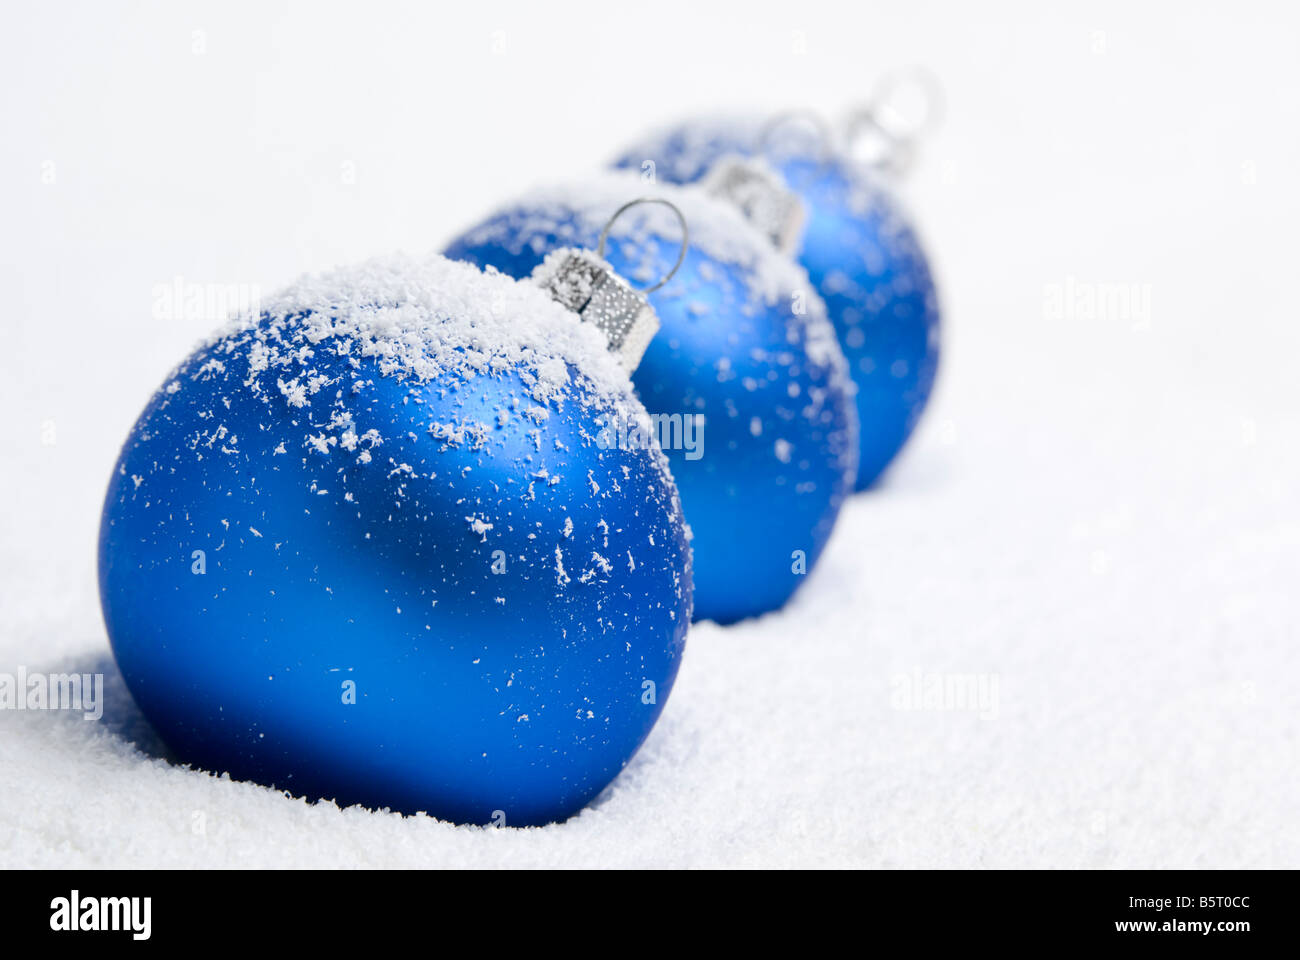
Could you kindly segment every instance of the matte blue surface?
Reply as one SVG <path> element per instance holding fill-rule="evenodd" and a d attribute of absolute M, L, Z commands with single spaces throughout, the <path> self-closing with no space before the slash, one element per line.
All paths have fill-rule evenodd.
<path fill-rule="evenodd" d="M 663 324 L 632 377 L 639 396 L 651 414 L 702 414 L 705 419 L 703 455 L 691 460 L 684 449 L 666 449 L 693 537 L 696 618 L 727 623 L 780 608 L 804 580 L 822 552 L 843 501 L 852 488 L 856 424 L 846 378 L 806 352 L 801 338 L 806 323 L 793 315 L 788 297 L 770 306 L 755 304 L 746 280 L 736 269 L 692 245 L 680 270 L 668 285 L 648 297 Z M 501 213 L 449 244 L 445 255 L 517 277 L 528 276 L 549 250 L 567 246 L 595 248 L 598 232 L 574 216 L 559 223 L 521 208 Z M 638 236 L 635 242 L 612 240 L 606 257 L 623 276 L 636 277 L 648 260 L 669 266 L 678 254 L 679 237 Z"/>
<path fill-rule="evenodd" d="M 524 416 L 497 417 L 526 392 L 514 373 L 422 385 L 382 375 L 371 358 L 355 366 L 318 346 L 312 365 L 340 382 L 373 381 L 351 404 L 358 434 L 374 426 L 386 439 L 365 465 L 336 449 L 323 455 L 300 441 L 310 425 L 328 418 L 328 409 L 262 403 L 247 391 L 248 363 L 224 354 L 225 371 L 203 370 L 214 351 L 200 350 L 178 371 L 176 392 L 159 391 L 131 432 L 109 486 L 100 534 L 100 584 L 104 616 L 118 663 L 137 703 L 181 761 L 306 795 L 478 823 L 536 824 L 566 818 L 594 798 L 637 750 L 663 708 L 678 669 L 690 612 L 689 555 L 680 513 L 669 515 L 673 487 L 646 451 L 598 450 L 589 413 L 572 398 L 539 424 Z M 496 425 L 481 448 L 435 440 L 428 427 L 434 421 L 471 420 Z M 257 374 L 276 401 L 276 373 Z M 195 550 L 205 551 L 206 573 L 194 573 Z M 355 705 L 344 704 L 345 681 L 355 681 Z M 474 531 L 470 517 L 487 517 L 492 529 Z M 610 571 L 593 562 L 593 553 L 610 559 Z M 503 555 L 506 573 L 491 571 Z"/>
<path fill-rule="evenodd" d="M 908 439 L 930 396 L 939 360 L 939 310 L 928 262 L 911 227 L 887 195 L 870 184 L 858 166 L 838 159 L 823 161 L 783 148 L 780 157 L 765 157 L 804 201 L 808 216 L 798 257 L 825 302 L 857 386 L 860 448 L 857 489 L 866 489 L 879 477 Z M 615 165 L 639 170 L 651 159 L 659 179 L 677 184 L 699 181 L 717 159 L 728 154 L 753 155 L 754 138 L 735 125 L 693 123 L 625 153 Z"/>

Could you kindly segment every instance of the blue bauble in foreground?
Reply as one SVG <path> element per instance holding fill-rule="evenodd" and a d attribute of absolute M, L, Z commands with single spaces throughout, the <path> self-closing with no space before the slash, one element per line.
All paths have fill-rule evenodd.
<path fill-rule="evenodd" d="M 857 490 L 865 489 L 879 477 L 907 440 L 924 409 L 934 382 L 939 356 L 939 308 L 925 253 L 897 203 L 848 158 L 787 137 L 766 159 L 804 203 L 807 220 L 795 254 L 825 302 L 857 387 L 856 401 L 860 422 Z M 763 125 L 742 120 L 690 121 L 654 136 L 622 153 L 617 166 L 645 170 L 652 161 L 656 177 L 675 183 L 692 183 L 702 179 L 720 158 L 733 155 L 756 156 L 763 137 Z"/>
<path fill-rule="evenodd" d="M 691 610 L 690 554 L 678 499 L 663 457 L 656 448 L 604 449 L 595 438 L 601 418 L 646 416 L 600 334 L 533 287 L 441 259 L 379 261 L 306 281 L 194 352 L 153 398 L 130 434 L 108 489 L 100 535 L 100 595 L 113 650 L 133 697 L 180 761 L 303 795 L 475 823 L 542 824 L 575 814 L 612 780 L 646 738 L 669 694 L 680 663 Z"/>
<path fill-rule="evenodd" d="M 737 212 L 691 188 L 651 188 L 634 175 L 606 174 L 536 193 L 497 212 L 449 244 L 447 255 L 518 277 L 527 277 L 549 252 L 562 247 L 595 248 L 602 228 L 621 204 L 650 192 L 679 206 L 690 226 L 691 244 L 680 269 L 667 285 L 648 295 L 662 325 L 632 378 L 639 396 L 658 423 L 658 435 L 671 464 L 693 539 L 696 618 L 730 622 L 780 608 L 812 569 L 827 540 L 844 499 L 852 489 L 857 450 L 856 419 L 845 363 L 822 305 L 800 268 L 771 249 Z M 672 265 L 678 254 L 682 228 L 668 209 L 649 205 L 633 209 L 613 224 L 605 256 L 619 274 L 638 285 L 649 286 Z"/>

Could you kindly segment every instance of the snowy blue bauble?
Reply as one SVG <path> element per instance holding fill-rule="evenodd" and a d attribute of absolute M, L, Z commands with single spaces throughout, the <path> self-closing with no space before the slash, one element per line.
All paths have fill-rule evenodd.
<path fill-rule="evenodd" d="M 865 489 L 875 481 L 906 442 L 927 403 L 934 382 L 939 354 L 939 309 L 928 263 L 916 236 L 895 200 L 877 184 L 863 166 L 835 151 L 788 136 L 766 153 L 766 161 L 778 172 L 786 187 L 802 200 L 806 217 L 792 250 L 824 300 L 856 383 L 860 449 L 857 489 Z M 671 183 L 692 183 L 708 177 L 719 161 L 732 156 L 759 156 L 773 139 L 762 123 L 739 120 L 692 121 L 654 135 L 623 153 L 616 165 L 644 171 Z"/>
<path fill-rule="evenodd" d="M 101 602 L 116 660 L 137 703 L 181 762 L 304 795 L 472 823 L 541 824 L 571 816 L 596 796 L 638 750 L 664 706 L 680 664 L 691 611 L 692 582 L 686 529 L 666 461 L 655 447 L 616 448 L 597 442 L 601 418 L 645 419 L 625 371 L 597 332 L 536 287 L 436 257 L 377 261 L 305 280 L 195 350 L 151 400 L 124 446 L 105 500 L 99 545 Z"/>
<path fill-rule="evenodd" d="M 624 202 L 648 194 L 672 201 L 689 222 L 690 244 L 678 273 L 647 297 L 663 325 L 632 377 L 638 394 L 651 415 L 656 434 L 669 459 L 693 536 L 696 618 L 730 622 L 780 608 L 810 572 L 830 534 L 842 502 L 852 490 L 856 466 L 856 418 L 844 359 L 821 303 L 800 267 L 774 251 L 734 209 L 692 188 L 650 185 L 630 174 L 599 174 L 570 185 L 543 190 L 505 207 L 449 244 L 447 255 L 518 277 L 528 276 L 550 251 L 562 247 L 596 248 L 601 230 Z M 611 227 L 605 257 L 620 275 L 645 288 L 662 276 L 678 257 L 683 230 L 670 209 L 644 204 L 618 218 Z"/>

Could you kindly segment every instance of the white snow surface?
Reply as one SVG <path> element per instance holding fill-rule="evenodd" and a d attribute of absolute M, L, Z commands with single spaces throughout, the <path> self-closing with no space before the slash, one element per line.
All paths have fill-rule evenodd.
<path fill-rule="evenodd" d="M 1086 362 L 1068 364 L 1070 390 L 1058 390 L 1063 373 L 1025 345 L 993 348 L 963 334 L 939 404 L 885 486 L 848 504 L 820 568 L 786 611 L 734 627 L 696 626 L 663 719 L 639 755 L 596 804 L 564 825 L 518 831 L 474 828 L 290 800 L 259 786 L 222 781 L 151 758 L 122 733 L 141 738 L 140 724 L 117 690 L 103 724 L 53 712 L 0 715 L 0 864 L 14 865 L 573 866 L 585 865 L 1150 866 L 1295 865 L 1298 851 L 1294 805 L 1297 721 L 1295 625 L 1296 463 L 1287 438 L 1297 423 L 1273 416 L 1244 434 L 1241 416 L 1213 392 L 1179 378 L 1159 335 L 1133 339 L 1130 352 L 1102 376 Z M 70 611 L 38 610 L 8 595 L 3 664 L 113 671 L 93 597 L 79 594 Z M 980 710 L 901 709 L 932 675 L 985 676 L 996 685 Z"/>
<path fill-rule="evenodd" d="M 111 699 L 103 723 L 55 712 L 0 712 L 0 866 L 622 866 L 1177 867 L 1300 866 L 1300 636 L 1296 633 L 1300 573 L 1300 335 L 1294 289 L 1300 131 L 1281 120 L 1300 109 L 1293 11 L 1099 2 L 1072 11 L 1029 3 L 852 11 L 810 0 L 792 22 L 787 4 L 755 5 L 751 31 L 736 41 L 734 11 L 684 3 L 637 22 L 636 42 L 623 42 L 626 16 L 595 4 L 569 16 L 433 4 L 404 23 L 340 11 L 222 5 L 198 20 L 182 7 L 26 8 L 0 32 L 0 88 L 24 92 L 0 103 L 7 148 L 0 152 L 0 286 L 6 294 L 0 368 L 0 672 L 70 668 L 108 673 Z M 906 197 L 934 256 L 946 314 L 938 391 L 913 441 L 880 488 L 849 501 L 819 567 L 785 611 L 729 628 L 695 626 L 664 716 L 637 757 L 596 803 L 566 824 L 528 830 L 471 828 L 287 799 L 262 787 L 219 780 L 152 757 L 147 733 L 116 682 L 98 607 L 93 554 L 103 490 L 122 440 L 162 376 L 217 324 L 204 308 L 167 300 L 172 284 L 280 286 L 294 276 L 398 248 L 422 253 L 534 182 L 554 182 L 611 156 L 652 126 L 704 109 L 813 103 L 834 112 L 860 98 L 878 64 L 929 62 L 949 91 L 948 122 L 927 145 Z M 983 707 L 947 709 L 924 698 L 932 679 L 983 678 Z M 474 131 L 453 150 L 447 131 Z M 788 53 L 796 27 L 807 55 Z"/>

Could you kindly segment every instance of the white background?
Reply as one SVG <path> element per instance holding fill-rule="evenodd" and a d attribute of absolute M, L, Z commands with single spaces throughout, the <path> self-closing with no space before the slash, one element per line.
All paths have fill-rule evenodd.
<path fill-rule="evenodd" d="M 754 624 L 694 629 L 678 688 L 646 749 L 596 806 L 563 827 L 494 833 L 301 803 L 165 765 L 136 751 L 125 706 L 100 725 L 61 715 L 0 714 L 0 864 L 675 864 L 1175 866 L 1300 865 L 1296 817 L 1300 432 L 1296 298 L 1300 78 L 1294 5 L 1151 3 L 324 4 L 226 3 L 8 4 L 0 31 L 0 670 L 105 666 L 93 561 L 101 497 L 118 448 L 152 389 L 217 319 L 155 314 L 156 289 L 174 282 L 276 288 L 303 272 L 399 249 L 424 253 L 511 195 L 539 182 L 583 175 L 652 124 L 707 109 L 813 107 L 834 115 L 864 98 L 883 70 L 923 62 L 944 81 L 949 113 L 902 191 L 934 256 L 945 308 L 945 349 L 938 393 L 917 437 L 882 487 L 849 505 L 824 561 L 788 610 Z M 997 685 L 995 710 L 899 710 L 910 677 L 981 675 Z M 1150 309 L 1049 309 L 1051 295 L 1110 284 L 1139 292 Z"/>

